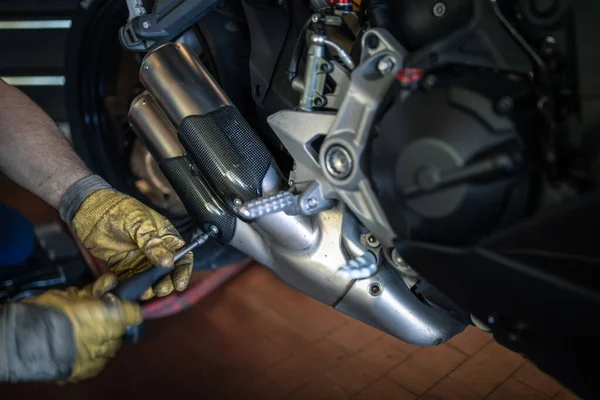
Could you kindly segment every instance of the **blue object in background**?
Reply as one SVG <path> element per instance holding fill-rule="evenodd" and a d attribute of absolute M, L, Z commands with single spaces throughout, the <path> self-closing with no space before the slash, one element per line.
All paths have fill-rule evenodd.
<path fill-rule="evenodd" d="M 35 238 L 33 226 L 22 214 L 4 204 L 0 203 L 0 268 L 25 263 L 33 253 L 35 242 Z"/>

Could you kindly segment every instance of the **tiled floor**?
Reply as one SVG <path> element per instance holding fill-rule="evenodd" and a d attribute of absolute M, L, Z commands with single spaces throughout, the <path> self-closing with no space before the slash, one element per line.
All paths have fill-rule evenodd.
<path fill-rule="evenodd" d="M 571 400 L 577 398 L 518 355 L 496 344 L 490 336 L 472 327 L 443 345 L 432 348 L 421 348 L 409 345 L 334 311 L 281 283 L 265 268 L 256 264 L 199 304 L 173 317 L 147 322 L 144 341 L 134 346 L 126 346 L 99 377 L 79 384 L 62 386 L 33 384 L 0 385 L 0 398 L 12 399 L 108 399 L 144 399 L 165 398 L 194 399 L 288 399 L 292 400 L 335 399 L 385 400 L 390 399 L 442 399 L 463 400 L 540 399 Z M 0 176 L 0 199 L 25 212 L 31 220 L 41 223 L 57 219 L 56 213 L 40 200 Z"/>
<path fill-rule="evenodd" d="M 148 322 L 145 340 L 138 345 L 126 347 L 98 378 L 79 384 L 59 387 L 52 385 L 26 385 L 0 386 L 0 392 L 12 399 L 39 397 L 43 393 L 45 399 L 102 399 L 109 398 L 148 399 L 169 396 L 184 399 L 358 399 L 362 400 L 391 399 L 548 399 L 567 400 L 577 398 L 521 357 L 497 345 L 490 336 L 471 327 L 445 345 L 429 348 L 420 348 L 406 344 L 336 312 L 284 285 L 263 267 L 255 265 L 201 303 L 176 316 L 161 320 Z"/>

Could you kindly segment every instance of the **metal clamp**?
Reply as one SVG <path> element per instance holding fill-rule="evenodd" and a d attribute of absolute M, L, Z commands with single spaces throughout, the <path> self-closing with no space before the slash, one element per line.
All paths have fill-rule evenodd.
<path fill-rule="evenodd" d="M 146 51 L 173 39 L 191 26 L 198 20 L 219 4 L 219 0 L 196 0 L 192 1 L 182 0 L 160 0 L 156 2 L 152 13 L 147 13 L 141 0 L 127 0 L 129 12 L 129 19 L 126 25 L 120 28 L 119 37 L 122 45 L 126 50 L 135 51 Z"/>

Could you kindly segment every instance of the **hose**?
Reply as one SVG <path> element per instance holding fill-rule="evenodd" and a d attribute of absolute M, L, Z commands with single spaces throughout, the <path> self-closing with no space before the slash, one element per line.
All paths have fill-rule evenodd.
<path fill-rule="evenodd" d="M 288 77 L 288 81 L 291 83 L 297 75 L 297 72 L 301 56 L 306 40 L 306 33 L 310 25 L 312 20 L 312 15 L 305 22 L 301 29 L 294 46 L 287 73 Z"/>

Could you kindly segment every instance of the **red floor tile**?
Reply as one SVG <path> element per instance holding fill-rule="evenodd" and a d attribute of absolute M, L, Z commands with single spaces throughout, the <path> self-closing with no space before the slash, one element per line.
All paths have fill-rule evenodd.
<path fill-rule="evenodd" d="M 245 383 L 247 384 L 238 386 L 227 392 L 221 397 L 218 399 L 227 400 L 253 399 L 268 400 L 279 400 L 287 397 L 287 393 L 276 385 L 274 381 L 262 374 Z M 201 388 L 199 388 L 199 395 L 195 398 L 203 398 Z"/>
<path fill-rule="evenodd" d="M 408 356 L 400 350 L 400 347 L 393 344 L 382 341 L 377 341 L 365 347 L 357 353 L 350 356 L 330 370 L 327 374 L 337 385 L 351 395 L 354 395 L 382 377 L 387 373 L 395 366 L 407 358 Z"/>
<path fill-rule="evenodd" d="M 469 389 L 455 382 L 449 378 L 445 378 L 428 391 L 421 399 L 426 400 L 480 400 L 482 397 Z"/>
<path fill-rule="evenodd" d="M 487 395 L 515 372 L 525 361 L 521 356 L 508 350 L 494 342 L 489 344 L 469 359 L 455 371 L 450 374 L 450 378 L 466 387 L 483 396 Z"/>
<path fill-rule="evenodd" d="M 532 363 L 528 362 L 521 367 L 514 375 L 514 378 L 522 383 L 535 389 L 541 393 L 549 397 L 555 397 L 562 388 L 562 385 L 552 378 L 542 372 Z"/>
<path fill-rule="evenodd" d="M 327 371 L 333 365 L 337 363 L 345 357 L 345 353 L 342 348 L 322 338 L 309 347 L 300 350 L 270 368 L 266 370 L 266 375 L 277 382 L 278 386 L 287 391 L 292 392 L 302 387 Z"/>
<path fill-rule="evenodd" d="M 506 381 L 490 394 L 486 399 L 489 400 L 512 400 L 516 399 L 523 400 L 548 400 L 549 398 L 528 386 L 512 378 Z"/>
<path fill-rule="evenodd" d="M 298 390 L 288 397 L 289 400 L 345 400 L 350 398 L 349 394 L 341 388 L 331 379 L 325 376 L 320 376 Z"/>
<path fill-rule="evenodd" d="M 366 388 L 354 397 L 353 400 L 411 400 L 416 398 L 416 395 L 412 393 L 400 386 L 390 378 L 385 376 L 383 377 Z"/>
<path fill-rule="evenodd" d="M 554 400 L 579 400 L 580 398 L 572 393 L 571 393 L 568 389 L 564 388 L 554 397 Z"/>
<path fill-rule="evenodd" d="M 490 333 L 486 333 L 475 327 L 472 326 L 468 327 L 460 334 L 451 339 L 447 344 L 468 356 L 472 356 L 486 345 L 494 340 L 492 335 Z"/>
<path fill-rule="evenodd" d="M 424 348 L 415 354 L 405 362 L 401 364 L 390 372 L 389 376 L 402 386 L 414 393 L 419 395 L 423 394 L 453 370 L 466 360 L 466 356 L 447 346 L 440 346 Z"/>
<path fill-rule="evenodd" d="M 384 333 L 361 322 L 354 320 L 350 320 L 344 325 L 329 334 L 327 338 L 331 341 L 344 349 L 349 355 L 357 352 L 383 336 Z"/>

